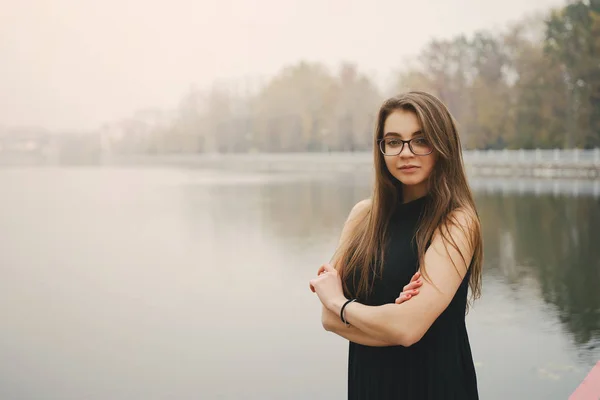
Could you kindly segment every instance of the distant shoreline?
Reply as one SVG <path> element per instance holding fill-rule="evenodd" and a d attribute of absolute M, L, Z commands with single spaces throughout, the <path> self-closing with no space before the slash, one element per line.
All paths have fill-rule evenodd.
<path fill-rule="evenodd" d="M 73 155 L 29 153 L 24 152 L 20 154 L 0 154 L 0 167 L 29 166 L 104 166 L 108 165 L 121 166 L 177 166 L 230 171 L 315 173 L 372 173 L 372 152 L 326 152 L 304 153 L 245 153 L 146 155 L 127 155 L 104 152 L 91 157 Z M 469 175 L 475 177 L 554 179 L 577 179 L 600 180 L 600 149 L 584 150 L 572 149 L 568 150 L 510 150 L 464 151 L 465 166 Z"/>
<path fill-rule="evenodd" d="M 169 155 L 109 156 L 103 160 L 103 164 L 124 165 L 178 165 L 209 169 L 263 172 L 365 172 L 370 173 L 372 169 L 372 153 L 368 152 L 340 153 L 263 153 L 259 154 L 245 153 Z M 512 178 L 517 177 L 551 179 L 559 178 L 600 180 L 600 149 L 594 150 L 563 150 L 559 151 L 545 150 L 470 151 L 465 152 L 465 166 L 469 175 L 480 177 L 497 177 Z"/>

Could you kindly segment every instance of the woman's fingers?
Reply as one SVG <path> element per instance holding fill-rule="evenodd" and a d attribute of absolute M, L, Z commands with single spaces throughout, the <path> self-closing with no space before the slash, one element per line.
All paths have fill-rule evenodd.
<path fill-rule="evenodd" d="M 396 304 L 400 304 L 408 300 L 419 293 L 419 289 L 422 285 L 421 274 L 418 270 L 413 276 L 410 281 L 403 289 L 399 296 L 395 301 Z"/>
<path fill-rule="evenodd" d="M 325 272 L 332 272 L 336 270 L 329 264 L 323 264 L 318 270 L 317 274 L 318 276 Z"/>
<path fill-rule="evenodd" d="M 421 275 L 419 271 L 417 271 L 413 276 L 410 281 L 405 287 L 404 285 L 403 291 L 414 289 L 421 286 L 422 284 Z"/>
<path fill-rule="evenodd" d="M 327 272 L 335 272 L 335 269 L 329 264 L 324 264 L 318 269 L 317 276 L 318 277 Z M 309 284 L 310 289 L 314 294 L 315 290 L 313 283 L 314 280 L 311 280 Z"/>
<path fill-rule="evenodd" d="M 413 296 L 410 295 L 412 294 L 402 293 L 400 295 L 395 301 L 396 304 L 400 304 L 409 299 Z"/>
<path fill-rule="evenodd" d="M 329 272 L 333 272 L 336 270 L 329 264 L 325 264 L 320 268 L 324 268 L 324 271 Z"/>
<path fill-rule="evenodd" d="M 419 293 L 419 291 L 418 287 L 416 288 L 412 288 L 408 287 L 412 284 L 407 285 L 408 288 L 405 287 L 405 290 L 402 291 L 399 296 L 394 303 L 399 304 L 415 296 Z"/>
<path fill-rule="evenodd" d="M 417 289 L 422 286 L 422 280 L 419 279 L 419 280 L 412 282 L 412 281 L 403 288 L 403 292 L 405 291 Z"/>
<path fill-rule="evenodd" d="M 414 290 L 403 291 L 395 301 L 396 304 L 400 304 L 405 301 L 415 296 L 419 293 L 419 290 L 418 289 L 414 289 Z"/>

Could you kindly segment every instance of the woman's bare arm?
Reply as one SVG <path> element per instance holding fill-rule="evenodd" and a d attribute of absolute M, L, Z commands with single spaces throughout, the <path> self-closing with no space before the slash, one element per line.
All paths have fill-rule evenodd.
<path fill-rule="evenodd" d="M 424 283 L 418 296 L 402 304 L 388 304 L 376 307 L 363 305 L 356 302 L 350 304 L 345 309 L 345 318 L 348 322 L 373 339 L 397 345 L 409 346 L 419 341 L 438 317 L 448 306 L 466 274 L 473 253 L 468 236 L 471 217 L 464 212 L 459 212 L 454 215 L 459 224 L 451 227 L 449 233 L 457 243 L 459 251 L 445 242 L 440 234 L 435 235 L 431 245 L 425 255 L 424 263 L 428 272 L 430 282 Z M 346 299 L 342 297 L 334 299 L 325 306 L 334 313 L 338 313 Z"/>
<path fill-rule="evenodd" d="M 325 330 L 332 332 L 352 342 L 363 345 L 376 347 L 391 346 L 391 344 L 382 340 L 376 339 L 354 326 L 346 326 L 341 320 L 339 316 L 323 306 L 322 311 L 322 323 Z M 365 217 L 369 210 L 372 202 L 368 199 L 359 202 L 353 207 L 343 227 L 339 243 L 343 243 L 343 241 L 348 240 L 350 236 L 354 231 L 358 223 Z"/>
<path fill-rule="evenodd" d="M 336 334 L 352 342 L 366 346 L 381 347 L 392 346 L 392 344 L 374 338 L 362 331 L 352 325 L 347 326 L 341 321 L 340 317 L 323 306 L 322 317 L 322 323 L 325 330 Z"/>

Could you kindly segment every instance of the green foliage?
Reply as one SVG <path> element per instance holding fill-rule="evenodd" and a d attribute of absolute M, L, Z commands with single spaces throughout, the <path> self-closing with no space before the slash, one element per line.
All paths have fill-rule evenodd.
<path fill-rule="evenodd" d="M 572 2 L 562 9 L 552 12 L 547 21 L 545 47 L 546 54 L 561 66 L 567 88 L 566 92 L 568 103 L 566 112 L 569 130 L 571 134 L 568 145 L 585 146 L 600 146 L 600 1 L 580 1 Z"/>
<path fill-rule="evenodd" d="M 431 42 L 419 56 L 424 63 L 403 74 L 400 87 L 427 88 L 437 95 L 447 104 L 459 123 L 466 148 L 529 148 L 592 147 L 600 145 L 600 1 L 573 1 L 560 10 L 552 10 L 546 18 L 527 18 L 499 34 L 476 32 L 471 39 L 460 36 L 452 40 Z"/>
<path fill-rule="evenodd" d="M 526 18 L 500 32 L 479 31 L 469 37 L 462 35 L 444 40 L 433 40 L 411 61 L 405 63 L 392 88 L 395 93 L 408 90 L 428 90 L 446 103 L 456 120 L 465 148 L 563 148 L 600 146 L 600 0 L 578 0 L 551 11 L 544 16 Z M 287 67 L 253 91 L 240 89 L 238 85 L 214 87 L 206 92 L 193 90 L 184 97 L 176 116 L 168 126 L 148 128 L 139 148 L 143 151 L 156 153 L 175 152 L 201 152 L 354 151 L 371 149 L 376 113 L 384 96 L 375 83 L 354 65 L 345 63 L 334 73 L 320 63 L 300 62 Z M 136 138 L 144 136 L 138 131 L 148 124 L 136 124 Z"/>

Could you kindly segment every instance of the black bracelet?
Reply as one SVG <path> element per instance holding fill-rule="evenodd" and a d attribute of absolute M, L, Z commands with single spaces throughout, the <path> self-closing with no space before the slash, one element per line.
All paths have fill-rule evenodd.
<path fill-rule="evenodd" d="M 356 298 L 348 300 L 347 300 L 341 308 L 340 313 L 340 318 L 343 323 L 347 326 L 350 324 L 345 320 L 344 315 L 344 310 L 345 308 L 348 304 L 357 300 Z"/>

